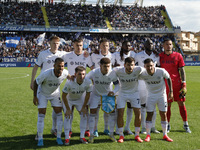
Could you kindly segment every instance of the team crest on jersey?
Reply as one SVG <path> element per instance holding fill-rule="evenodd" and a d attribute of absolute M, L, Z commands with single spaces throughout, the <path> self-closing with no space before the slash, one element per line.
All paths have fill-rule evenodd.
<path fill-rule="evenodd" d="M 99 84 L 99 81 L 95 81 L 95 84 Z"/>
<path fill-rule="evenodd" d="M 74 62 L 72 61 L 71 60 L 70 65 L 74 65 Z"/>
<path fill-rule="evenodd" d="M 51 60 L 48 60 L 47 63 L 50 64 L 51 62 Z"/>
<path fill-rule="evenodd" d="M 116 104 L 116 96 L 109 96 L 105 95 L 107 96 L 101 96 L 101 105 L 102 103 L 101 107 L 104 112 L 108 114 L 113 112 L 115 110 Z"/>

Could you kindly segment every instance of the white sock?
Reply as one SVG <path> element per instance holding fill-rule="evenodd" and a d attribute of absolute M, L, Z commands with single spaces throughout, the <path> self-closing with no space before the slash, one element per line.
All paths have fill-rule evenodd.
<path fill-rule="evenodd" d="M 140 127 L 135 127 L 135 136 L 139 135 L 140 129 Z"/>
<path fill-rule="evenodd" d="M 70 121 L 69 117 L 66 118 L 65 116 L 64 118 L 64 129 L 65 135 L 65 139 L 69 139 L 70 123 Z M 71 116 L 70 117 L 71 119 Z"/>
<path fill-rule="evenodd" d="M 127 108 L 127 116 L 126 121 L 125 130 L 131 129 L 130 128 L 130 124 L 132 119 L 133 113 L 133 109 L 131 108 Z"/>
<path fill-rule="evenodd" d="M 110 115 L 109 113 L 109 121 L 110 133 L 113 133 L 114 132 L 115 122 L 115 113 L 111 113 Z"/>
<path fill-rule="evenodd" d="M 62 112 L 61 112 L 57 114 L 57 138 L 61 138 L 62 129 L 63 125 L 63 119 Z"/>
<path fill-rule="evenodd" d="M 98 125 L 99 117 L 99 113 L 100 107 L 98 107 L 97 110 L 95 117 L 95 123 L 94 130 L 98 130 Z"/>
<path fill-rule="evenodd" d="M 93 135 L 94 131 L 95 122 L 95 118 L 96 114 L 90 114 L 89 121 L 90 134 Z"/>
<path fill-rule="evenodd" d="M 57 116 L 54 110 L 52 112 L 52 130 L 58 129 L 56 127 L 57 123 L 56 119 L 57 121 Z"/>
<path fill-rule="evenodd" d="M 155 128 L 156 116 L 157 112 L 156 114 L 156 108 L 155 108 L 152 119 L 152 128 Z"/>
<path fill-rule="evenodd" d="M 74 110 L 72 110 L 72 112 L 70 116 L 70 131 L 72 131 L 72 127 L 73 117 Z"/>
<path fill-rule="evenodd" d="M 86 115 L 87 119 L 86 131 L 87 130 L 89 130 L 89 117 L 90 115 Z M 89 114 L 89 110 L 88 113 Z"/>
<path fill-rule="evenodd" d="M 80 138 L 84 138 L 85 136 L 84 137 L 86 128 L 87 122 L 87 118 L 85 114 L 84 118 L 82 113 L 80 116 L 81 120 L 80 118 Z"/>
<path fill-rule="evenodd" d="M 188 121 L 183 121 L 184 125 L 187 125 L 188 127 Z"/>
<path fill-rule="evenodd" d="M 38 138 L 38 140 L 43 139 L 43 135 L 44 123 L 45 114 L 38 114 L 37 128 Z"/>
<path fill-rule="evenodd" d="M 119 135 L 120 136 L 124 136 L 123 129 L 123 127 L 119 128 L 118 127 Z"/>
<path fill-rule="evenodd" d="M 104 130 L 108 129 L 106 130 L 108 130 L 109 123 L 108 122 L 109 114 L 105 113 L 104 114 Z"/>
<path fill-rule="evenodd" d="M 143 107 L 142 105 L 141 110 L 141 124 L 142 128 L 146 128 L 146 107 Z"/>
<path fill-rule="evenodd" d="M 147 135 L 150 135 L 152 125 L 152 121 L 146 121 L 146 129 Z"/>
<path fill-rule="evenodd" d="M 166 121 L 161 121 L 162 130 L 163 132 L 163 136 L 166 135 L 167 135 L 167 130 L 168 122 Z"/>

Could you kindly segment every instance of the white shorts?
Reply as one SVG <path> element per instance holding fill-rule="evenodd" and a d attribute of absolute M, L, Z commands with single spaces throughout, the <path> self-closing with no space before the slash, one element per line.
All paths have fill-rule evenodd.
<path fill-rule="evenodd" d="M 93 109 L 98 108 L 99 105 L 101 105 L 101 96 L 99 95 L 97 95 L 92 92 L 91 91 L 89 102 L 90 109 Z"/>
<path fill-rule="evenodd" d="M 79 111 L 80 111 L 83 105 L 83 103 L 82 99 L 74 100 L 69 100 L 68 98 L 68 104 L 71 110 L 72 110 L 72 106 L 75 106 L 78 112 Z M 63 103 L 63 110 L 65 114 L 66 112 L 66 108 L 64 102 Z"/>
<path fill-rule="evenodd" d="M 124 108 L 125 108 L 126 104 L 126 102 L 130 102 L 131 103 L 131 107 L 137 108 L 141 108 L 141 104 L 139 96 L 139 94 L 140 93 L 136 92 L 132 94 L 119 93 L 119 94 L 116 99 L 118 100 L 116 100 L 117 102 L 117 109 Z"/>
<path fill-rule="evenodd" d="M 165 95 L 159 96 L 154 96 L 156 95 L 152 96 L 148 96 L 147 99 L 146 108 L 147 112 L 153 112 L 155 109 L 156 108 L 156 104 L 157 104 L 160 111 L 162 111 L 166 112 L 167 110 L 167 98 L 166 93 Z"/>
<path fill-rule="evenodd" d="M 47 107 L 48 99 L 51 103 L 51 106 L 54 107 L 62 107 L 62 104 L 61 99 L 59 94 L 55 96 L 51 97 L 48 97 L 44 95 L 39 92 L 38 93 L 37 95 L 39 103 L 38 106 L 38 108 L 46 108 Z"/>

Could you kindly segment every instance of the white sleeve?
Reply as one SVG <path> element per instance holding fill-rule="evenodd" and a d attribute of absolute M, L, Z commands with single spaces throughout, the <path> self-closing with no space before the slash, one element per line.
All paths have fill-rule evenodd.
<path fill-rule="evenodd" d="M 86 91 L 87 92 L 91 92 L 92 90 L 92 81 L 90 80 L 88 80 L 88 85 Z"/>
<path fill-rule="evenodd" d="M 43 59 L 42 54 L 41 52 L 38 56 L 38 57 L 35 63 L 37 64 L 35 65 L 39 65 L 37 66 L 41 67 L 43 63 Z"/>
<path fill-rule="evenodd" d="M 87 64 L 89 67 L 93 66 L 94 63 L 92 62 L 91 57 L 90 55 L 88 58 Z"/>
<path fill-rule="evenodd" d="M 68 80 L 65 84 L 63 89 L 62 92 L 67 93 L 69 93 L 70 89 L 69 82 Z"/>
<path fill-rule="evenodd" d="M 169 73 L 164 69 L 163 70 L 163 76 L 165 79 L 169 79 L 170 77 Z"/>
<path fill-rule="evenodd" d="M 42 73 L 36 78 L 36 83 L 39 85 L 43 83 L 43 81 L 47 78 L 46 74 L 47 76 L 46 72 L 46 71 Z"/>

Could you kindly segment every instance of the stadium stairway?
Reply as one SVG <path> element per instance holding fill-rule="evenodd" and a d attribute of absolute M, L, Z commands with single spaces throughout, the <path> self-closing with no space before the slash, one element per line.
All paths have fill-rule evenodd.
<path fill-rule="evenodd" d="M 41 7 L 42 13 L 43 13 L 43 17 L 45 21 L 45 26 L 46 28 L 50 28 L 50 27 L 47 15 L 46 10 L 46 8 L 45 7 Z"/>

